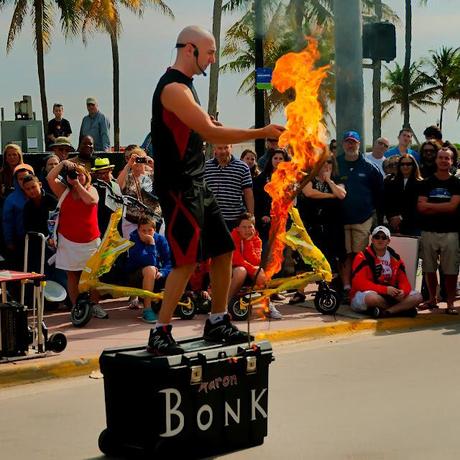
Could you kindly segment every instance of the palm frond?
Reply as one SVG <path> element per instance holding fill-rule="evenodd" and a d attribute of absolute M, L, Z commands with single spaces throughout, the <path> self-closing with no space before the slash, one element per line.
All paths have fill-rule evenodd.
<path fill-rule="evenodd" d="M 26 16 L 28 12 L 28 0 L 18 0 L 16 3 L 9 29 L 6 50 L 7 48 L 7 53 L 11 51 L 15 39 L 22 29 L 23 23 Z"/>

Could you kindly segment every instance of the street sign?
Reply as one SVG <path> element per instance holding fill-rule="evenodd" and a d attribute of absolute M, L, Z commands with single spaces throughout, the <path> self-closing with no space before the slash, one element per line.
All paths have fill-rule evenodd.
<path fill-rule="evenodd" d="M 260 90 L 264 90 L 271 89 L 272 87 L 271 81 L 272 77 L 272 69 L 270 68 L 256 68 L 256 88 Z"/>

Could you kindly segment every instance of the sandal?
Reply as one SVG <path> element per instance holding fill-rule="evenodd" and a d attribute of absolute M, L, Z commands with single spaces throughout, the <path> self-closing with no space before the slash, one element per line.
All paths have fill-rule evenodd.
<path fill-rule="evenodd" d="M 445 311 L 446 314 L 451 315 L 459 315 L 458 309 L 457 311 L 455 308 L 451 307 L 447 307 Z"/>
<path fill-rule="evenodd" d="M 418 310 L 430 310 L 437 309 L 440 307 L 435 303 L 431 303 L 428 301 L 426 301 L 419 305 Z"/>
<path fill-rule="evenodd" d="M 289 301 L 288 303 L 291 305 L 304 302 L 306 298 L 306 295 L 297 291 L 292 297 Z"/>

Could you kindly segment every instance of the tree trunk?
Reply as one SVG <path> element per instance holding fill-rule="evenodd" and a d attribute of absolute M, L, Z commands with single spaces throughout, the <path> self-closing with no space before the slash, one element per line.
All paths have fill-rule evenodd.
<path fill-rule="evenodd" d="M 217 112 L 218 89 L 219 67 L 220 45 L 221 20 L 222 12 L 222 0 L 214 0 L 213 15 L 213 27 L 212 31 L 216 42 L 216 61 L 211 65 L 210 74 L 209 92 L 208 109 L 209 114 L 215 117 Z"/>
<path fill-rule="evenodd" d="M 264 12 L 263 0 L 255 0 L 254 12 L 255 14 L 255 32 L 256 30 L 255 39 L 255 68 L 261 68 L 264 66 L 264 42 L 265 28 L 263 12 Z M 265 115 L 264 90 L 255 88 L 255 127 L 260 128 L 264 126 Z M 255 144 L 256 152 L 259 159 L 265 152 L 265 139 L 256 139 Z"/>
<path fill-rule="evenodd" d="M 114 151 L 117 152 L 120 150 L 120 137 L 119 114 L 119 82 L 120 78 L 119 71 L 119 53 L 118 48 L 117 35 L 116 30 L 111 29 L 110 32 L 111 47 L 112 51 L 113 71 L 113 114 L 114 136 Z"/>
<path fill-rule="evenodd" d="M 381 60 L 376 60 L 373 64 L 373 77 L 372 81 L 373 95 L 373 145 L 377 139 L 381 137 L 381 126 L 382 122 L 381 111 Z M 376 21 L 379 22 L 382 20 L 382 0 L 375 0 L 375 11 Z"/>
<path fill-rule="evenodd" d="M 405 0 L 405 57 L 403 81 L 402 107 L 404 116 L 403 127 L 406 128 L 410 128 L 410 106 L 409 102 L 410 72 L 411 57 L 412 21 L 412 9 L 411 0 Z"/>
<path fill-rule="evenodd" d="M 221 25 L 222 7 L 222 0 L 214 0 L 213 13 L 213 27 L 212 31 L 215 38 L 216 46 L 216 61 L 211 65 L 210 74 L 208 108 L 208 114 L 216 118 L 217 118 L 218 85 L 219 74 L 220 42 Z M 206 147 L 206 157 L 210 159 L 212 146 L 208 143 Z"/>
<path fill-rule="evenodd" d="M 305 48 L 306 44 L 305 38 L 303 30 L 303 21 L 305 14 L 305 9 L 304 0 L 295 0 L 294 20 L 295 24 L 296 38 L 295 50 L 300 51 Z"/>
<path fill-rule="evenodd" d="M 445 101 L 444 97 L 441 98 L 440 111 L 440 116 L 439 127 L 442 132 L 443 118 L 443 114 L 445 105 Z"/>
<path fill-rule="evenodd" d="M 46 91 L 44 63 L 43 25 L 43 0 L 34 0 L 35 16 L 35 31 L 37 62 L 40 94 L 43 126 L 45 141 L 46 143 L 46 138 L 48 126 L 48 115 Z"/>

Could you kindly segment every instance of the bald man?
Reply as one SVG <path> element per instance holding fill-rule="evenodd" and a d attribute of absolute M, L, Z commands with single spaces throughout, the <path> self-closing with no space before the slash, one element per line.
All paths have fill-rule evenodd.
<path fill-rule="evenodd" d="M 385 159 L 384 153 L 388 150 L 389 146 L 389 140 L 384 137 L 380 137 L 375 141 L 371 152 L 366 154 L 366 160 L 371 163 L 375 165 L 381 173 L 383 177 L 385 177 L 385 173 L 383 169 L 383 163 Z"/>
<path fill-rule="evenodd" d="M 171 248 L 174 267 L 166 282 L 164 297 L 156 328 L 151 330 L 147 350 L 156 355 L 182 354 L 184 350 L 174 341 L 171 332 L 172 315 L 192 273 L 198 262 L 211 258 L 212 312 L 204 327 L 204 340 L 220 343 L 243 343 L 249 338 L 231 323 L 227 311 L 227 299 L 231 277 L 233 242 L 214 197 L 203 180 L 204 170 L 204 160 L 203 145 L 204 141 L 216 144 L 233 144 L 260 138 L 278 138 L 284 128 L 275 124 L 257 129 L 241 129 L 225 127 L 213 120 L 201 107 L 193 85 L 193 75 L 205 74 L 208 66 L 215 62 L 216 45 L 212 34 L 199 26 L 189 26 L 181 31 L 176 42 L 177 55 L 175 62 L 160 79 L 153 96 L 151 133 L 155 162 L 155 174 L 156 188 L 166 225 L 166 236 Z"/>

